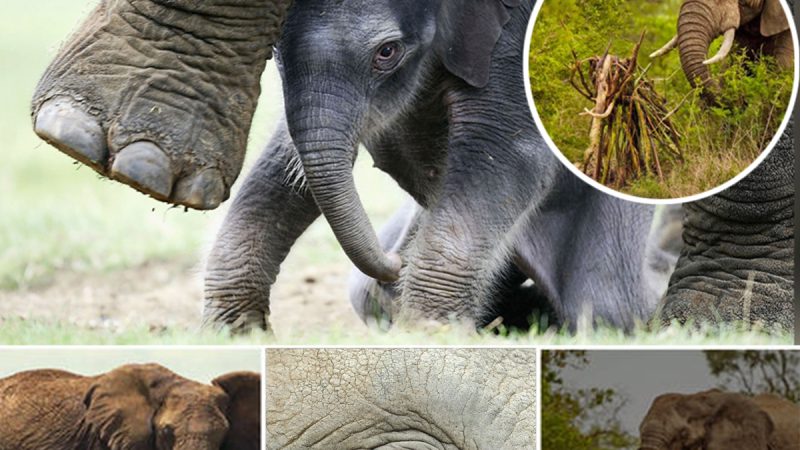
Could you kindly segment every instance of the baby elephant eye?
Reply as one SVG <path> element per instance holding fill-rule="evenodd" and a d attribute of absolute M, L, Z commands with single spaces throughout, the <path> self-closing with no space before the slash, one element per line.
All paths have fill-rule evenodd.
<path fill-rule="evenodd" d="M 394 41 L 384 43 L 379 46 L 374 58 L 373 63 L 374 68 L 379 71 L 387 71 L 393 69 L 398 64 L 402 57 L 403 51 L 402 43 L 395 41 Z"/>

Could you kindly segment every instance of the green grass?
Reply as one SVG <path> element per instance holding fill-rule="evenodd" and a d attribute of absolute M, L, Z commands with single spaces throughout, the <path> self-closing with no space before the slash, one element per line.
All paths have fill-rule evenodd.
<path fill-rule="evenodd" d="M 637 327 L 632 333 L 626 334 L 616 328 L 602 327 L 591 330 L 581 330 L 573 334 L 565 330 L 524 333 L 500 331 L 500 333 L 483 332 L 479 333 L 469 332 L 458 326 L 444 326 L 436 330 L 392 330 L 385 332 L 372 329 L 348 329 L 335 327 L 324 333 L 307 330 L 278 336 L 261 332 L 255 332 L 249 335 L 231 337 L 226 332 L 157 330 L 131 328 L 122 331 L 90 330 L 69 325 L 17 320 L 0 321 L 0 342 L 10 345 L 32 345 L 51 342 L 67 345 L 209 345 L 226 344 L 249 345 L 384 345 L 391 346 L 448 345 L 452 346 L 469 345 L 510 345 L 514 346 L 545 345 L 737 345 L 744 343 L 751 345 L 789 345 L 793 343 L 793 335 L 786 333 L 769 334 L 742 325 L 732 324 L 717 328 L 674 325 L 668 328 L 654 331 L 642 326 Z"/>
<path fill-rule="evenodd" d="M 610 43 L 610 54 L 628 58 L 642 31 L 646 31 L 639 57 L 640 66 L 649 67 L 647 76 L 654 81 L 656 91 L 667 98 L 667 109 L 671 110 L 681 105 L 671 119 L 681 134 L 681 146 L 685 159 L 682 164 L 665 164 L 663 182 L 652 176 L 637 180 L 619 190 L 636 196 L 652 198 L 678 198 L 703 192 L 725 183 L 751 164 L 767 145 L 782 121 L 791 93 L 793 71 L 779 69 L 772 58 L 763 58 L 757 62 L 745 62 L 741 55 L 731 54 L 724 63 L 712 66 L 712 73 L 719 77 L 723 87 L 720 101 L 726 108 L 707 108 L 699 97 L 699 92 L 693 91 L 681 69 L 678 50 L 652 60 L 648 55 L 668 41 L 676 32 L 676 22 L 681 0 L 650 1 L 606 0 L 549 0 L 543 4 L 534 28 L 529 58 L 531 87 L 536 108 L 548 134 L 562 153 L 573 163 L 582 162 L 584 152 L 589 145 L 590 118 L 579 113 L 594 106 L 567 82 L 574 59 L 572 49 L 580 58 L 601 55 Z M 721 42 L 720 38 L 712 45 L 711 52 L 715 52 Z"/>

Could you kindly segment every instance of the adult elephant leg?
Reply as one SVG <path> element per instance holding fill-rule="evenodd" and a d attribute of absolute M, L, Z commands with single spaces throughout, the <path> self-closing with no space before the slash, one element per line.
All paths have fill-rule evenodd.
<path fill-rule="evenodd" d="M 238 332 L 256 328 L 267 329 L 268 323 L 270 289 L 276 278 L 282 263 L 294 242 L 320 214 L 312 197 L 302 185 L 302 174 L 295 150 L 285 125 L 282 120 L 278 130 L 252 170 L 230 208 L 209 256 L 205 274 L 205 296 L 204 323 L 215 326 L 228 326 Z"/>
<path fill-rule="evenodd" d="M 683 324 L 687 321 L 716 323 L 733 321 L 756 322 L 789 330 L 793 330 L 794 310 L 793 306 L 794 290 L 794 142 L 791 124 L 766 160 L 743 180 L 721 193 L 703 200 L 685 205 L 686 213 L 683 236 L 685 244 L 675 270 L 670 280 L 661 315 L 662 323 L 667 324 L 674 319 Z"/>
<path fill-rule="evenodd" d="M 291 0 L 212 0 L 200 2 L 185 0 L 103 0 L 60 50 L 38 84 L 32 103 L 33 123 L 37 134 L 60 150 L 104 175 L 125 183 L 157 199 L 200 209 L 213 209 L 226 199 L 242 165 L 247 138 L 260 90 L 260 77 L 278 35 Z"/>
<path fill-rule="evenodd" d="M 388 325 L 392 319 L 393 311 L 396 310 L 399 297 L 398 284 L 382 282 L 366 275 L 354 267 L 351 272 L 349 282 L 349 292 L 351 303 L 357 313 L 365 323 L 370 324 L 376 323 L 380 326 Z M 388 253 L 402 254 L 415 233 L 419 218 L 422 213 L 421 207 L 414 200 L 408 200 L 389 220 L 387 224 L 381 229 L 378 235 L 378 239 L 382 249 Z"/>

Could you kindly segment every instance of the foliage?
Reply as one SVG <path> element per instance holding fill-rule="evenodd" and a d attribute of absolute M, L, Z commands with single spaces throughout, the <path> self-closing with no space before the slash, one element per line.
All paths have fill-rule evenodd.
<path fill-rule="evenodd" d="M 549 0 L 543 3 L 534 27 L 529 57 L 531 89 L 537 111 L 550 138 L 570 161 L 580 162 L 589 144 L 590 118 L 578 113 L 594 105 L 573 89 L 569 82 L 573 51 L 580 58 L 602 55 L 608 45 L 612 55 L 628 55 L 644 30 L 645 36 L 639 61 L 653 81 L 655 90 L 667 99 L 666 109 L 671 111 L 679 106 L 672 119 L 682 136 L 680 143 L 685 159 L 684 164 L 674 164 L 661 182 L 656 175 L 643 176 L 621 190 L 634 195 L 653 198 L 681 197 L 711 189 L 734 177 L 753 161 L 777 130 L 791 95 L 792 71 L 779 69 L 772 58 L 765 57 L 755 61 L 747 60 L 742 52 L 729 55 L 725 62 L 711 67 L 722 88 L 719 100 L 722 107 L 709 108 L 703 103 L 698 90 L 692 89 L 682 71 L 677 50 L 654 60 L 646 56 L 675 36 L 677 15 L 682 0 L 653 1 L 649 0 Z M 712 45 L 711 52 L 715 52 L 721 39 Z"/>
<path fill-rule="evenodd" d="M 746 351 L 704 351 L 711 372 L 714 377 L 718 378 L 720 387 L 729 390 L 739 391 L 752 395 L 760 393 L 773 393 L 800 404 L 800 351 L 784 350 L 750 350 Z"/>
<path fill-rule="evenodd" d="M 560 376 L 565 368 L 582 369 L 590 363 L 585 351 L 543 351 L 541 368 L 542 376 L 542 448 L 580 450 L 627 449 L 636 443 L 636 439 L 623 431 L 616 417 L 616 413 L 625 402 L 613 389 L 595 387 L 588 389 L 571 390 Z"/>

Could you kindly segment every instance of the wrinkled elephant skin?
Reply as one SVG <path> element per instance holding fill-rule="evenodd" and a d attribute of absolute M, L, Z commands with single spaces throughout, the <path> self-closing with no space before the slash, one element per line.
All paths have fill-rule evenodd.
<path fill-rule="evenodd" d="M 218 377 L 209 385 L 186 379 L 157 364 L 132 364 L 95 376 L 82 376 L 59 370 L 46 369 L 21 372 L 0 380 L 0 448 L 19 450 L 255 450 L 260 449 L 260 375 L 252 372 L 234 372 Z"/>
<path fill-rule="evenodd" d="M 664 394 L 655 398 L 640 426 L 641 443 L 639 449 L 645 450 L 800 450 L 800 407 L 776 395 L 766 394 L 749 397 L 744 394 L 710 390 L 693 394 Z"/>
<path fill-rule="evenodd" d="M 535 354 L 532 350 L 512 349 L 268 349 L 267 357 L 267 449 L 325 449 L 352 450 L 370 448 L 385 450 L 405 448 L 461 450 L 502 450 L 535 448 Z"/>

